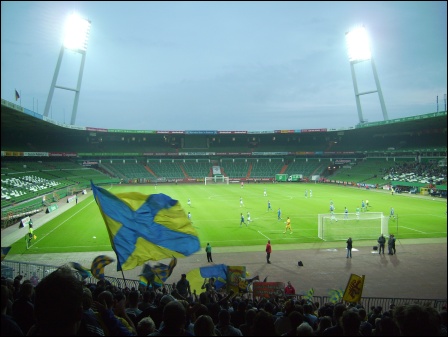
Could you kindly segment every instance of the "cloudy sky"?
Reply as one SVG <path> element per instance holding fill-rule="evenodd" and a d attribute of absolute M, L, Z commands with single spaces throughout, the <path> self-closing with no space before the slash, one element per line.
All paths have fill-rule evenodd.
<path fill-rule="evenodd" d="M 445 111 L 447 87 L 447 2 L 322 2 L 202 2 L 120 2 L 33 2 L 1 1 L 1 98 L 43 114 L 62 44 L 64 21 L 74 11 L 92 22 L 75 125 L 103 128 L 138 130 L 232 130 L 265 131 L 288 129 L 352 127 L 359 123 L 352 79 L 344 34 L 355 26 L 364 25 L 369 35 L 372 53 L 389 119 L 418 115 L 437 111 L 437 95 L 439 100 L 438 111 Z M 55 89 L 49 117 L 59 122 L 70 124 L 74 95 L 72 91 Z M 79 53 L 65 52 L 56 85 L 72 88 L 76 87 L 81 58 Z M 371 122 L 384 120 L 377 93 L 360 96 L 363 118 Z M 356 65 L 355 70 L 360 93 L 376 89 L 370 60 Z M 20 93 L 20 100 L 15 101 L 15 89 Z"/>

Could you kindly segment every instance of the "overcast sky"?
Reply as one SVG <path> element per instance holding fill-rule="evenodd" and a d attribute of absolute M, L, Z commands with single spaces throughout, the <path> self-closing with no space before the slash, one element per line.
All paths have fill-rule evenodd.
<path fill-rule="evenodd" d="M 371 48 L 389 119 L 425 114 L 437 111 L 437 95 L 439 102 L 438 111 L 444 111 L 447 88 L 447 1 L 403 2 L 202 2 L 120 2 L 38 2 L 1 1 L 1 98 L 15 103 L 15 89 L 22 95 L 17 104 L 43 114 L 62 44 L 64 23 L 69 14 L 76 12 L 92 22 L 75 125 L 115 129 L 144 130 L 228 130 L 268 131 L 283 129 L 330 128 L 352 127 L 359 123 L 352 79 L 344 34 L 355 26 L 364 25 L 370 37 Z M 49 117 L 59 122 L 70 124 L 74 95 L 71 91 L 56 88 Z M 79 53 L 65 52 L 57 85 L 75 88 L 81 59 Z M 369 122 L 384 120 L 377 93 L 360 96 L 363 116 Z M 360 93 L 376 89 L 371 63 L 367 61 L 356 65 L 355 69 Z"/>

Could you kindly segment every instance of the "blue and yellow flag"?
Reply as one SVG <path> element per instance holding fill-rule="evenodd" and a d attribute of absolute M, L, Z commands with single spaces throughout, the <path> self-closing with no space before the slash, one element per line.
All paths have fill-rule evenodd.
<path fill-rule="evenodd" d="M 166 264 L 159 263 L 153 266 L 146 264 L 144 265 L 141 276 L 143 276 L 147 281 L 147 283 L 154 283 L 161 284 L 165 283 L 169 276 L 171 275 L 174 268 L 177 264 L 177 258 L 173 257 L 169 265 L 164 265 Z"/>
<path fill-rule="evenodd" d="M 224 264 L 217 264 L 219 265 L 214 265 L 210 266 L 200 267 L 200 275 L 204 278 L 209 278 L 214 277 L 215 279 L 215 283 L 216 289 L 219 289 L 227 285 L 227 268 L 228 266 Z"/>
<path fill-rule="evenodd" d="M 92 181 L 91 185 L 94 196 L 107 228 L 112 247 L 118 258 L 117 270 L 130 270 L 150 260 L 156 261 L 172 257 L 187 257 L 200 250 L 200 243 L 198 235 L 178 201 L 162 193 L 149 195 L 133 192 L 121 193 L 114 195 L 100 187 L 95 186 Z"/>
<path fill-rule="evenodd" d="M 8 253 L 10 251 L 11 247 L 1 247 L 1 261 L 3 261 L 5 257 Z"/>
<path fill-rule="evenodd" d="M 341 301 L 343 297 L 344 293 L 342 289 L 330 289 L 328 293 L 329 301 L 331 303 L 335 304 L 341 302 Z"/>
<path fill-rule="evenodd" d="M 91 270 L 87 268 L 76 262 L 71 262 L 67 264 L 69 265 L 69 266 L 77 270 L 81 276 L 83 280 L 87 278 L 92 276 Z"/>
<path fill-rule="evenodd" d="M 98 255 L 93 261 L 91 266 L 91 270 L 92 276 L 98 279 L 104 279 L 104 267 L 115 261 L 113 259 L 107 256 L 103 255 Z"/>
<path fill-rule="evenodd" d="M 344 301 L 352 303 L 357 303 L 361 301 L 365 277 L 364 275 L 360 276 L 355 274 L 351 274 L 344 293 L 343 298 Z"/>

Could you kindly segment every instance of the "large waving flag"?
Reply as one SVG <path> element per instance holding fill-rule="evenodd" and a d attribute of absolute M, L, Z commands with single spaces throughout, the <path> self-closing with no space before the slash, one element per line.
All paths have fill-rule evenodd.
<path fill-rule="evenodd" d="M 117 270 L 129 270 L 143 264 L 149 260 L 157 261 L 169 257 L 182 257 L 189 256 L 200 250 L 200 244 L 197 232 L 192 225 L 179 202 L 162 193 L 149 195 L 133 192 L 122 193 L 114 195 L 100 187 L 95 186 L 92 181 L 91 185 L 93 193 L 106 225 L 111 243 L 118 259 Z"/>
<path fill-rule="evenodd" d="M 100 280 L 105 278 L 104 277 L 104 267 L 115 261 L 113 259 L 105 255 L 98 255 L 93 261 L 91 266 L 91 270 L 92 276 Z"/>
<path fill-rule="evenodd" d="M 2 262 L 10 250 L 12 248 L 10 247 L 1 247 L 1 260 Z"/>
<path fill-rule="evenodd" d="M 344 301 L 352 303 L 357 303 L 361 301 L 362 294 L 364 283 L 365 277 L 364 275 L 360 276 L 355 274 L 351 274 L 344 293 L 343 298 Z"/>
<path fill-rule="evenodd" d="M 69 266 L 77 270 L 81 276 L 83 280 L 87 278 L 92 276 L 91 270 L 87 268 L 76 262 L 71 262 L 67 264 L 69 265 Z"/>

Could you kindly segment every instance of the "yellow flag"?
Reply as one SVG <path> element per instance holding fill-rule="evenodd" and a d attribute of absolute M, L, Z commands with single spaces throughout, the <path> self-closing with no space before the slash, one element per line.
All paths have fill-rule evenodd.
<path fill-rule="evenodd" d="M 357 303 L 361 301 L 362 293 L 364 284 L 365 276 L 365 275 L 360 276 L 355 274 L 351 274 L 349 279 L 343 296 L 343 300 L 347 302 L 353 303 Z"/>

